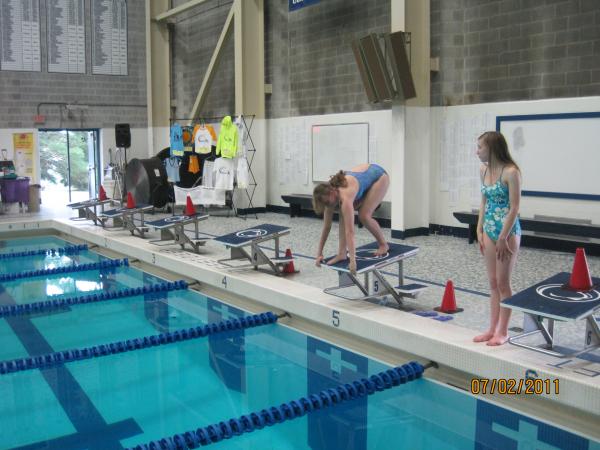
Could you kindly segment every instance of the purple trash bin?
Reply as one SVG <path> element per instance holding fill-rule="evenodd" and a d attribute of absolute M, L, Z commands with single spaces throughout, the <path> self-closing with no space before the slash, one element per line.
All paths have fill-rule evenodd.
<path fill-rule="evenodd" d="M 4 203 L 13 203 L 17 202 L 28 203 L 29 199 L 29 178 L 18 178 L 14 179 L 0 179 L 0 185 L 2 201 Z"/>

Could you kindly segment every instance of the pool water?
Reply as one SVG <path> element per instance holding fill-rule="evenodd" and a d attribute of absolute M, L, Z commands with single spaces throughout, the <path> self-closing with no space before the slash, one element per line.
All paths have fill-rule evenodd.
<path fill-rule="evenodd" d="M 277 324 L 273 324 L 134 351 L 73 362 L 51 368 L 0 375 L 0 448 L 87 449 L 103 450 L 126 448 L 253 412 L 386 370 L 385 364 Z M 283 423 L 214 444 L 214 449 L 412 449 L 522 449 L 527 448 L 600 450 L 599 443 L 423 378 L 367 397 L 356 399 Z M 0 318 L 0 361 L 140 337 L 249 315 L 249 313 L 193 291 L 179 290 L 73 306 L 49 312 Z M 159 283 L 163 280 L 130 267 L 116 268 L 19 280 L 0 284 L 0 305 L 16 304 Z M 43 264 L 43 255 L 8 264 L 5 270 L 20 271 L 21 264 Z M 33 249 L 19 240 L 4 241 L 3 248 Z M 88 250 L 76 256 L 85 262 L 104 258 Z M 66 245 L 39 237 L 35 243 L 42 248 Z M 62 259 L 55 264 L 73 264 Z"/>

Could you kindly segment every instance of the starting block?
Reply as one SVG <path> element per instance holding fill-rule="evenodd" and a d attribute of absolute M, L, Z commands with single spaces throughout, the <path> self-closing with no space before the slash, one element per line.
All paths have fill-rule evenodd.
<path fill-rule="evenodd" d="M 600 327 L 594 315 L 600 308 L 600 278 L 592 278 L 593 288 L 587 291 L 578 291 L 566 288 L 565 285 L 569 282 L 570 274 L 563 272 L 555 275 L 522 291 L 503 301 L 501 306 L 524 312 L 524 332 L 509 338 L 511 344 L 560 358 L 573 357 L 600 348 Z M 583 349 L 569 353 L 562 353 L 554 350 L 554 328 L 555 322 L 574 322 L 579 320 L 586 320 L 586 326 Z M 520 340 L 540 333 L 546 342 L 540 346 L 536 346 L 522 343 Z M 548 322 L 546 326 L 544 319 Z"/>
<path fill-rule="evenodd" d="M 103 226 L 107 219 L 113 219 L 116 227 L 118 222 L 122 222 L 122 228 L 130 231 L 133 236 L 136 231 L 143 238 L 145 234 L 149 229 L 144 223 L 144 214 L 154 208 L 152 205 L 144 204 L 140 204 L 132 208 L 122 207 L 102 212 L 99 216 L 103 219 L 102 222 Z M 135 215 L 139 213 L 141 223 L 139 226 L 135 224 Z"/>
<path fill-rule="evenodd" d="M 104 212 L 104 205 L 112 201 L 111 199 L 106 199 L 102 200 L 95 198 L 97 199 L 90 199 L 85 201 L 68 204 L 67 206 L 78 212 L 78 217 L 71 218 L 71 220 L 93 220 L 94 224 L 98 226 L 98 222 L 103 223 L 103 219 L 99 216 Z M 99 206 L 101 209 L 99 215 L 97 209 Z"/>
<path fill-rule="evenodd" d="M 283 266 L 294 260 L 293 257 L 280 256 L 279 242 L 279 238 L 290 233 L 290 228 L 271 224 L 263 224 L 255 227 L 246 229 L 214 238 L 214 240 L 223 244 L 232 250 L 230 258 L 219 260 L 219 262 L 227 266 L 235 269 L 252 267 L 256 270 L 261 266 L 269 266 L 274 273 L 279 276 L 283 274 Z M 274 239 L 275 247 L 275 253 L 274 257 L 267 255 L 259 246 L 259 245 Z M 229 264 L 233 261 L 248 261 L 248 264 Z"/>
<path fill-rule="evenodd" d="M 190 245 L 197 254 L 200 246 L 205 245 L 206 241 L 213 238 L 199 236 L 198 222 L 208 219 L 208 214 L 194 214 L 192 215 L 182 215 L 169 217 L 158 220 L 147 222 L 146 225 L 153 227 L 161 232 L 161 240 L 149 241 L 156 245 L 160 245 L 179 244 L 183 250 L 186 244 Z M 194 223 L 195 231 L 194 238 L 188 237 L 185 233 L 185 226 Z"/>
<path fill-rule="evenodd" d="M 390 295 L 402 306 L 402 297 L 415 298 L 428 286 L 415 283 L 405 285 L 403 279 L 403 260 L 416 254 L 419 249 L 415 247 L 392 243 L 388 243 L 389 249 L 387 254 L 379 256 L 373 254 L 379 245 L 375 242 L 356 248 L 356 255 L 357 273 L 353 275 L 348 268 L 349 260 L 345 260 L 329 266 L 325 262 L 333 257 L 325 259 L 323 265 L 338 272 L 338 286 L 323 289 L 326 293 L 350 300 L 359 300 L 370 299 Z M 398 286 L 394 287 L 385 278 L 381 271 L 393 264 L 398 264 Z M 337 292 L 353 287 L 357 288 L 362 292 L 362 296 L 351 296 Z M 358 278 L 363 275 L 363 282 Z"/>

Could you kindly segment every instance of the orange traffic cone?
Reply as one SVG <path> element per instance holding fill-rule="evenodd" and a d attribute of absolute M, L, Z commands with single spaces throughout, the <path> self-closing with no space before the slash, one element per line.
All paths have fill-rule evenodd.
<path fill-rule="evenodd" d="M 441 305 L 442 306 L 434 308 L 437 311 L 444 312 L 442 313 L 452 314 L 463 311 L 463 308 L 457 308 L 453 283 L 451 280 L 448 280 L 445 289 Z"/>
<path fill-rule="evenodd" d="M 127 194 L 127 207 L 128 209 L 132 209 L 136 207 L 135 201 L 130 191 Z"/>
<path fill-rule="evenodd" d="M 585 291 L 592 289 L 593 285 L 589 270 L 589 267 L 587 262 L 584 248 L 577 248 L 575 258 L 571 275 L 568 283 L 567 288 L 572 290 Z"/>
<path fill-rule="evenodd" d="M 188 216 L 191 216 L 196 214 L 195 208 L 194 206 L 191 198 L 190 195 L 187 195 L 186 206 L 184 213 Z"/>
<path fill-rule="evenodd" d="M 286 264 L 283 269 L 283 273 L 296 273 L 293 260 L 289 261 L 291 262 L 286 263 Z M 290 258 L 292 258 L 292 254 L 291 249 L 287 248 L 285 253 L 285 257 Z"/>
<path fill-rule="evenodd" d="M 103 201 L 108 199 L 106 192 L 103 186 L 101 185 L 100 184 L 99 193 L 99 197 L 98 197 L 100 201 Z"/>

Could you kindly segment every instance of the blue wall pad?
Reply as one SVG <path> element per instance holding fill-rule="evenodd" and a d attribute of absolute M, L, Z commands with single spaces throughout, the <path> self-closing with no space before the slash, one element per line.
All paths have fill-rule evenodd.
<path fill-rule="evenodd" d="M 127 288 L 121 290 L 109 292 L 105 292 L 77 297 L 73 297 L 23 304 L 0 306 L 0 317 L 28 314 L 34 314 L 73 305 L 99 302 L 147 294 L 187 289 L 188 285 L 186 281 L 181 280 L 173 282 L 166 282 L 149 285 L 143 287 Z"/>
<path fill-rule="evenodd" d="M 54 248 L 33 250 L 17 252 L 13 252 L 0 254 L 0 260 L 5 260 L 18 258 L 22 257 L 37 256 L 39 255 L 48 256 L 73 255 L 88 250 L 87 244 L 80 244 L 82 245 L 69 246 L 58 248 Z"/>
<path fill-rule="evenodd" d="M 16 273 L 0 274 L 0 282 L 5 281 L 11 281 L 19 279 L 50 275 L 57 274 L 77 272 L 125 266 L 130 266 L 127 258 L 124 259 L 108 260 L 95 263 L 77 264 L 49 269 L 32 270 Z"/>
<path fill-rule="evenodd" d="M 0 362 L 0 375 L 34 369 L 44 369 L 69 362 L 88 359 L 168 344 L 181 341 L 185 341 L 221 332 L 260 326 L 274 323 L 278 320 L 278 316 L 271 312 L 263 313 L 209 324 L 202 326 L 138 338 L 79 349 L 61 351 L 33 357 L 29 357 Z"/>
<path fill-rule="evenodd" d="M 420 378 L 425 370 L 423 366 L 416 362 L 410 363 L 372 375 L 369 379 L 362 379 L 324 390 L 317 393 L 275 406 L 235 418 L 166 438 L 130 448 L 129 450 L 176 450 L 193 449 L 219 442 L 226 439 L 289 420 L 295 419 L 313 411 L 334 406 L 340 403 L 373 394 Z"/>

